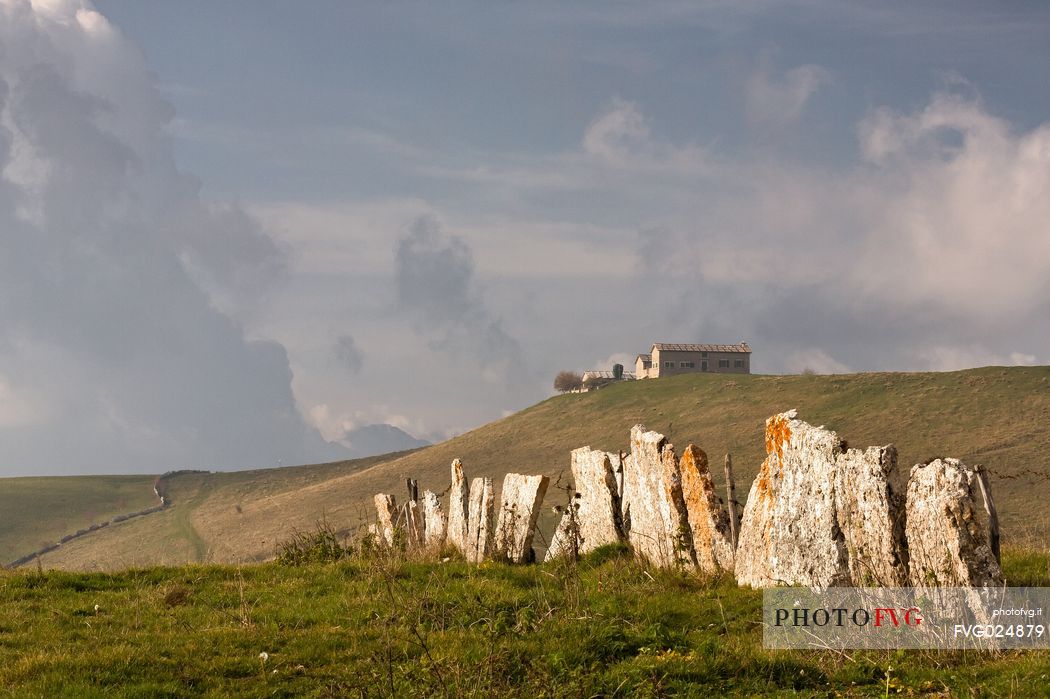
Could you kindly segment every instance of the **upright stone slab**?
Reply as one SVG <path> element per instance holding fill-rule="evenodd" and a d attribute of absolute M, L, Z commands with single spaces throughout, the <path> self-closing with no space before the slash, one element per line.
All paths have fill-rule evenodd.
<path fill-rule="evenodd" d="M 574 494 L 568 506 L 563 510 L 560 506 L 553 508 L 556 515 L 561 513 L 561 519 L 552 537 L 545 555 L 544 562 L 549 562 L 565 556 L 579 555 L 580 538 L 578 534 L 578 519 L 572 511 L 576 508 L 575 502 L 579 498 Z"/>
<path fill-rule="evenodd" d="M 853 584 L 860 586 L 895 587 L 907 585 L 907 548 L 905 542 L 905 497 L 898 483 L 897 464 L 897 449 L 892 445 L 865 449 L 848 449 L 837 457 L 836 490 L 836 509 L 839 524 L 847 551 L 850 576 Z"/>
<path fill-rule="evenodd" d="M 366 540 L 370 543 L 376 546 L 385 545 L 385 539 L 378 526 L 377 523 L 371 523 L 367 525 L 366 533 Z"/>
<path fill-rule="evenodd" d="M 765 440 L 767 455 L 752 486 L 743 515 L 735 564 L 738 584 L 754 587 L 768 587 L 782 584 L 803 585 L 820 588 L 851 584 L 846 546 L 837 521 L 835 490 L 837 459 L 842 450 L 840 440 L 834 432 L 795 419 L 797 412 L 793 410 L 767 419 Z"/>
<path fill-rule="evenodd" d="M 403 507 L 403 511 L 407 545 L 412 548 L 418 548 L 423 546 L 425 541 L 425 528 L 424 515 L 422 503 L 414 500 L 409 500 Z"/>
<path fill-rule="evenodd" d="M 797 420 L 795 410 L 769 418 L 766 428 L 766 457 L 751 490 L 743 517 L 736 556 L 736 573 L 739 584 L 762 587 L 784 584 L 823 588 L 840 585 L 875 586 L 899 586 L 907 584 L 908 549 L 905 540 L 905 509 L 897 472 L 897 453 L 893 445 L 847 450 L 834 432 Z"/>
<path fill-rule="evenodd" d="M 440 549 L 445 543 L 447 523 L 445 514 L 442 509 L 439 497 L 430 490 L 424 490 L 422 501 L 424 524 L 424 542 L 426 547 L 433 549 Z"/>
<path fill-rule="evenodd" d="M 494 496 L 491 478 L 475 478 L 471 483 L 469 494 L 469 502 L 466 543 L 464 554 L 468 561 L 476 563 L 486 560 L 492 556 L 494 538 Z"/>
<path fill-rule="evenodd" d="M 549 477 L 540 475 L 528 476 L 509 472 L 504 479 L 501 492 L 501 501 L 495 533 L 494 546 L 494 553 L 497 558 L 514 563 L 522 563 L 531 560 L 533 552 L 533 540 L 537 521 L 545 494 L 549 484 Z"/>
<path fill-rule="evenodd" d="M 714 573 L 733 570 L 734 553 L 728 511 L 718 496 L 710 473 L 707 454 L 701 449 L 690 443 L 685 449 L 679 462 L 682 490 L 697 568 L 705 572 Z"/>
<path fill-rule="evenodd" d="M 624 520 L 629 522 L 628 540 L 636 557 L 658 567 L 691 567 L 694 561 L 680 477 L 673 447 L 667 444 L 663 435 L 636 424 L 631 431 L 631 457 L 624 469 L 623 489 Z"/>
<path fill-rule="evenodd" d="M 382 541 L 388 546 L 392 546 L 394 542 L 394 523 L 396 516 L 395 496 L 381 493 L 374 496 L 374 501 L 377 512 L 377 529 Z"/>
<path fill-rule="evenodd" d="M 697 562 L 688 517 L 688 509 L 685 502 L 680 465 L 674 446 L 666 443 L 661 452 L 661 462 L 668 500 L 672 509 L 671 517 L 666 522 L 667 534 L 674 543 L 672 554 L 674 558 L 673 565 L 680 567 L 696 567 Z"/>
<path fill-rule="evenodd" d="M 975 489 L 978 476 L 975 469 L 956 459 L 945 458 L 912 467 L 907 490 L 907 515 L 906 530 L 909 552 L 909 574 L 911 585 L 917 587 L 978 587 L 1002 585 L 1003 576 L 988 543 L 983 520 L 980 516 L 975 497 Z"/>
<path fill-rule="evenodd" d="M 618 543 L 624 539 L 621 521 L 619 490 L 614 462 L 619 463 L 619 455 L 581 447 L 571 452 L 571 468 L 574 486 L 574 494 L 548 549 L 546 561 L 569 553 L 574 549 L 580 554 L 589 552 L 603 545 Z M 575 543 L 569 534 L 575 532 Z"/>
<path fill-rule="evenodd" d="M 469 497 L 467 482 L 464 476 L 462 464 L 458 458 L 451 463 L 451 482 L 447 528 L 447 542 L 466 556 L 467 550 L 468 517 Z"/>

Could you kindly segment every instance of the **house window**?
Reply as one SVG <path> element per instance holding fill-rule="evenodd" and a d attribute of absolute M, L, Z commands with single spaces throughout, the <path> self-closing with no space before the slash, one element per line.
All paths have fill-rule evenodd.
<path fill-rule="evenodd" d="M 744 366 L 744 361 L 739 359 L 735 360 L 734 361 L 734 367 L 737 368 L 743 368 Z"/>
<path fill-rule="evenodd" d="M 702 360 L 701 365 L 701 371 L 706 372 L 708 371 L 708 361 L 706 360 Z"/>
<path fill-rule="evenodd" d="M 701 358 L 706 358 L 708 357 L 708 353 L 705 351 L 701 352 Z"/>
<path fill-rule="evenodd" d="M 727 359 L 719 359 L 719 368 L 729 368 L 730 364 L 729 360 Z"/>
<path fill-rule="evenodd" d="M 665 361 L 664 364 L 664 368 L 669 369 L 673 369 L 674 367 L 674 362 L 672 361 Z"/>
<path fill-rule="evenodd" d="M 680 362 L 679 365 L 680 368 L 695 368 L 695 362 Z"/>

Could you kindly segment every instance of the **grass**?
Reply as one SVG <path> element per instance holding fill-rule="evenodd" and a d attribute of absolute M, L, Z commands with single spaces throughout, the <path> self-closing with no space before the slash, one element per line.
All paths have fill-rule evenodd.
<path fill-rule="evenodd" d="M 953 456 L 991 468 L 993 492 L 1002 522 L 1004 546 L 1045 548 L 1050 536 L 1050 511 L 1045 507 L 1050 485 L 1050 367 L 989 367 L 949 373 L 890 373 L 823 376 L 775 376 L 699 374 L 617 384 L 595 392 L 558 396 L 443 443 L 410 453 L 337 464 L 234 473 L 181 475 L 171 481 L 174 517 L 151 516 L 101 531 L 45 556 L 43 565 L 77 569 L 113 568 L 194 561 L 217 562 L 259 561 L 273 556 L 276 543 L 324 518 L 339 531 L 352 530 L 373 514 L 372 496 L 379 491 L 401 495 L 405 476 L 419 479 L 420 486 L 440 493 L 448 487 L 450 460 L 461 457 L 468 477 L 491 476 L 499 484 L 505 472 L 542 473 L 555 478 L 568 474 L 570 449 L 586 445 L 613 451 L 627 448 L 629 427 L 638 422 L 666 433 L 680 449 L 693 441 L 710 454 L 721 493 L 721 454 L 733 452 L 739 499 L 744 499 L 764 455 L 763 428 L 766 416 L 796 407 L 804 420 L 833 429 L 853 446 L 896 443 L 903 471 L 933 456 Z M 36 532 L 35 513 L 30 511 L 9 525 L 24 532 Z M 555 523 L 547 514 L 540 526 L 548 537 Z M 550 488 L 547 504 L 555 504 L 557 488 Z"/>
<path fill-rule="evenodd" d="M 668 695 L 917 696 L 1034 696 L 1050 685 L 1050 652 L 866 651 L 848 655 L 817 651 L 770 651 L 761 649 L 760 592 L 737 588 L 732 582 L 642 569 L 618 549 L 604 549 L 574 565 L 538 566 L 468 565 L 462 562 L 430 563 L 362 555 L 335 563 L 286 566 L 269 563 L 241 567 L 212 565 L 130 570 L 116 573 L 26 572 L 0 574 L 0 693 L 22 696 L 198 695 L 241 696 L 664 696 Z M 1009 580 L 1050 586 L 1046 554 L 1007 552 L 1004 564 Z"/>
<path fill-rule="evenodd" d="M 158 500 L 153 491 L 154 476 L 131 476 L 24 477 L 0 479 L 0 563 L 5 563 L 42 546 L 53 543 L 63 536 L 120 514 L 142 510 L 158 504 Z"/>
<path fill-rule="evenodd" d="M 306 508 L 303 521 L 270 520 L 267 512 L 260 519 L 276 529 L 267 541 L 257 541 L 253 517 L 260 502 L 270 502 L 372 466 L 398 455 L 386 455 L 336 463 L 221 473 L 190 472 L 173 477 L 167 483 L 167 492 L 173 505 L 164 512 L 124 522 L 65 545 L 41 559 L 44 565 L 85 569 L 109 569 L 219 560 L 246 562 L 271 556 L 280 537 L 287 536 L 293 526 L 304 528 L 320 518 L 311 507 Z M 147 506 L 157 504 L 153 489 L 154 476 L 115 477 L 86 476 L 82 477 L 0 479 L 0 505 L 11 504 L 0 519 L 0 532 L 5 528 L 11 552 L 2 562 L 9 561 L 90 523 L 124 511 L 130 501 L 125 492 L 130 489 L 146 498 Z M 258 549 L 247 546 L 234 552 L 222 545 L 222 527 L 251 539 Z M 32 492 L 21 481 L 40 481 Z M 117 490 L 112 485 L 127 480 L 128 484 Z M 60 499 L 65 507 L 49 507 Z M 79 517 L 78 507 L 87 514 Z M 198 528 L 207 532 L 207 539 Z"/>

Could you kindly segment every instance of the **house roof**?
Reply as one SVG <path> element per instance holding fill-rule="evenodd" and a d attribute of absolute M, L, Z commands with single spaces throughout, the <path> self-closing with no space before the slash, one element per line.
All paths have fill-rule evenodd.
<path fill-rule="evenodd" d="M 751 349 L 745 341 L 740 343 L 732 345 L 712 344 L 700 344 L 658 343 L 653 343 L 652 349 L 658 349 L 661 351 L 686 351 L 690 352 L 703 351 L 733 353 L 750 353 Z"/>
<path fill-rule="evenodd" d="M 636 356 L 636 362 L 639 358 L 640 359 L 644 361 L 651 361 L 651 354 L 640 354 Z"/>

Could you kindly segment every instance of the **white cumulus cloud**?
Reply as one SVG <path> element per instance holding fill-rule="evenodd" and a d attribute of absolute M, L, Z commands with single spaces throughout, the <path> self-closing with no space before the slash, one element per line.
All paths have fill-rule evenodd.
<path fill-rule="evenodd" d="M 281 344 L 248 337 L 243 323 L 285 273 L 286 254 L 250 215 L 233 205 L 208 205 L 201 199 L 199 182 L 176 167 L 165 128 L 174 111 L 161 95 L 140 51 L 87 2 L 6 0 L 0 8 L 0 252 L 0 375 L 18 379 L 0 384 L 2 411 L 0 434 L 3 473 L 111 471 L 161 471 L 173 467 L 239 467 L 328 458 L 339 453 L 306 424 L 296 408 L 287 354 Z"/>

